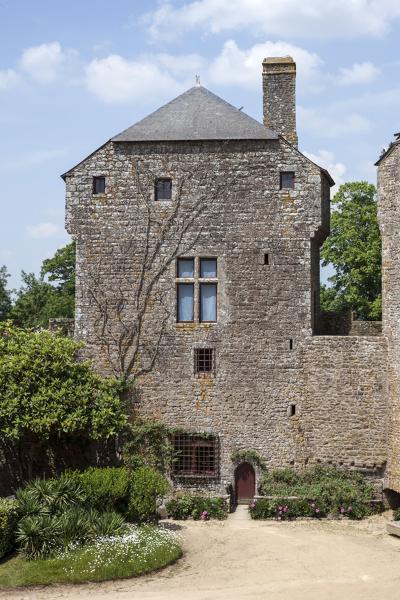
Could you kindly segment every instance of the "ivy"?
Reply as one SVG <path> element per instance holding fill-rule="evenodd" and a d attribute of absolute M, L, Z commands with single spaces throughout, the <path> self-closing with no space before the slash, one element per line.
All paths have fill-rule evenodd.
<path fill-rule="evenodd" d="M 256 466 L 261 470 L 265 470 L 266 468 L 264 460 L 261 457 L 255 450 L 239 450 L 234 452 L 231 456 L 231 460 L 235 463 L 248 462 Z"/>

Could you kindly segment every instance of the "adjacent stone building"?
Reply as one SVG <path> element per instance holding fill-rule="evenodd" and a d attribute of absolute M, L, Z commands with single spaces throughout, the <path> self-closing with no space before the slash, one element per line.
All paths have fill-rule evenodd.
<path fill-rule="evenodd" d="M 66 226 L 77 245 L 77 286 L 75 336 L 85 341 L 85 353 L 102 374 L 138 375 L 132 395 L 132 412 L 163 421 L 173 428 L 177 458 L 171 474 L 177 486 L 199 487 L 224 493 L 231 484 L 243 500 L 254 494 L 258 474 L 254 451 L 271 467 L 302 466 L 317 462 L 362 470 L 400 492 L 400 467 L 397 449 L 400 424 L 396 406 L 400 358 L 400 333 L 396 281 L 398 255 L 396 193 L 399 183 L 399 145 L 380 160 L 380 206 L 384 245 L 384 334 L 324 336 L 319 314 L 319 249 L 329 232 L 331 176 L 297 149 L 295 101 L 296 65 L 290 57 L 263 60 L 263 125 L 198 85 L 110 140 L 63 176 L 66 183 Z"/>

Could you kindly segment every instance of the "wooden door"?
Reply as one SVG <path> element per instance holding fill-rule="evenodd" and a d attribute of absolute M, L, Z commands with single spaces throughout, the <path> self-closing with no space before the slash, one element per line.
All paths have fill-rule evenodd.
<path fill-rule="evenodd" d="M 253 498 L 255 494 L 255 472 L 253 466 L 246 462 L 240 464 L 237 468 L 235 472 L 235 478 L 236 498 L 238 504 L 245 504 L 250 502 Z"/>

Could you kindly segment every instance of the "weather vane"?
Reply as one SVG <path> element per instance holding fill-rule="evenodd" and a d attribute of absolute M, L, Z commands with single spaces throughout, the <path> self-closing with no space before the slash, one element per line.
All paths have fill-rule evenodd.
<path fill-rule="evenodd" d="M 200 82 L 200 75 L 195 75 L 195 80 L 196 86 L 200 86 L 201 85 Z"/>

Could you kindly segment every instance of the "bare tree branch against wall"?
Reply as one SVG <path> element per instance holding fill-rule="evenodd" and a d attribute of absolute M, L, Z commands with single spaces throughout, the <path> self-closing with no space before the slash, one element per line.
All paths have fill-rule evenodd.
<path fill-rule="evenodd" d="M 95 307 L 96 316 L 92 333 L 105 352 L 110 369 L 115 376 L 126 381 L 137 378 L 153 369 L 170 319 L 175 308 L 169 304 L 159 285 L 170 266 L 178 256 L 188 254 L 194 247 L 202 234 L 202 228 L 197 222 L 208 203 L 218 198 L 222 187 L 218 183 L 207 162 L 203 161 L 195 172 L 179 167 L 179 173 L 174 173 L 172 202 L 158 202 L 154 200 L 155 173 L 138 161 L 134 165 L 134 172 L 138 211 L 136 218 L 132 220 L 132 215 L 120 215 L 124 230 L 119 241 L 112 237 L 112 242 L 105 246 L 107 254 L 102 253 L 87 266 L 85 287 L 88 291 L 89 300 Z M 151 336 L 146 331 L 146 322 L 150 313 L 157 315 L 157 331 L 152 325 Z M 114 287 L 103 285 L 103 281 L 109 281 L 110 275 L 114 277 Z"/>

